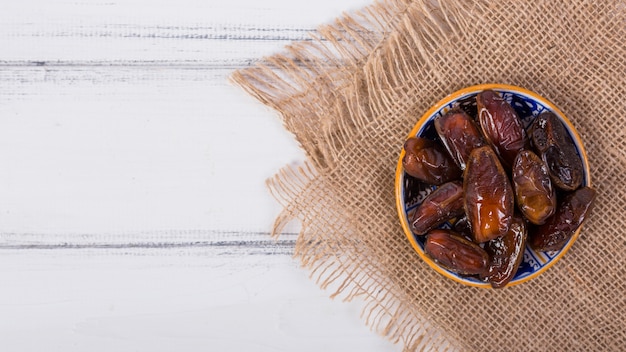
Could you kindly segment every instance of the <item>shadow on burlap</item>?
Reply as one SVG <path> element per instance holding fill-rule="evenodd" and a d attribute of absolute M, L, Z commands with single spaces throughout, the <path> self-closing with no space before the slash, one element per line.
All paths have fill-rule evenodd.
<path fill-rule="evenodd" d="M 303 167 L 287 167 L 268 182 L 271 191 L 285 207 L 274 228 L 276 235 L 290 220 L 298 219 L 303 225 L 294 253 L 322 287 L 333 287 L 342 298 L 363 297 L 367 304 L 363 313 L 367 324 L 393 341 L 401 341 L 406 349 L 541 351 L 602 351 L 626 349 L 626 222 L 623 214 L 626 210 L 626 4 L 609 0 L 561 2 L 543 1 L 488 2 L 484 1 L 410 1 L 388 0 L 343 17 L 313 33 L 310 41 L 294 43 L 256 66 L 235 72 L 231 79 L 262 102 L 278 111 L 285 125 L 308 155 Z M 429 107 L 448 94 L 465 86 L 491 82 L 518 85 L 539 93 L 557 105 L 576 126 L 587 148 L 593 185 L 598 191 L 597 203 L 580 236 L 565 257 L 545 273 L 532 281 L 500 291 L 465 287 L 440 276 L 421 261 L 406 239 L 397 218 L 394 196 L 394 175 L 398 155 L 409 130 Z"/>

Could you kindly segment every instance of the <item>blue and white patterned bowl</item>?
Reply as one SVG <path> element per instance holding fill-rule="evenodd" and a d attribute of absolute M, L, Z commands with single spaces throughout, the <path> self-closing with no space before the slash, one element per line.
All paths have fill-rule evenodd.
<path fill-rule="evenodd" d="M 587 156 L 580 137 L 572 124 L 556 106 L 534 92 L 515 86 L 499 84 L 484 84 L 465 88 L 451 94 L 440 101 L 422 116 L 412 130 L 407 138 L 417 136 L 439 141 L 433 122 L 435 118 L 444 114 L 453 107 L 458 105 L 475 116 L 477 94 L 484 90 L 490 89 L 499 92 L 514 108 L 522 120 L 525 127 L 529 126 L 538 115 L 545 110 L 551 111 L 558 116 L 565 126 L 576 146 L 577 151 L 583 162 L 584 170 L 583 186 L 591 186 Z M 397 166 L 395 182 L 396 202 L 398 213 L 402 226 L 407 237 L 418 254 L 436 271 L 449 278 L 466 285 L 487 288 L 491 288 L 491 285 L 472 277 L 466 277 L 447 270 L 436 263 L 424 253 L 425 236 L 417 236 L 411 232 L 408 220 L 424 199 L 434 188 L 406 174 L 403 169 L 402 162 L 404 151 L 402 150 Z M 516 285 L 536 277 L 545 271 L 562 257 L 572 245 L 577 238 L 581 229 L 580 227 L 561 250 L 549 252 L 538 252 L 526 246 L 523 260 L 515 276 L 507 286 Z M 452 224 L 446 223 L 439 228 L 451 228 Z"/>

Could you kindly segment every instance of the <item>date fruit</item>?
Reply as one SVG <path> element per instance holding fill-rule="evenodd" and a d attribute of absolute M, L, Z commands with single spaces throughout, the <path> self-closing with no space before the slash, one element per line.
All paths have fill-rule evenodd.
<path fill-rule="evenodd" d="M 576 189 L 582 184 L 583 178 L 583 165 L 572 139 L 562 123 L 554 113 L 545 111 L 536 118 L 531 127 L 530 132 L 532 144 L 538 153 L 542 158 L 548 167 L 550 176 L 555 186 L 567 191 L 571 191 Z"/>
<path fill-rule="evenodd" d="M 463 110 L 457 108 L 450 110 L 442 116 L 436 118 L 434 122 L 436 130 L 444 145 L 461 170 L 465 170 L 467 161 L 472 150 L 486 144 L 481 133 L 470 116 L 466 114 Z"/>
<path fill-rule="evenodd" d="M 484 278 L 490 283 L 493 288 L 500 288 L 506 286 L 515 275 L 523 258 L 527 236 L 527 228 L 525 222 L 521 216 L 514 216 L 508 231 L 505 235 L 490 241 L 486 244 L 485 249 L 490 258 L 490 262 Z"/>
<path fill-rule="evenodd" d="M 514 108 L 497 93 L 491 90 L 485 90 L 477 95 L 477 99 L 478 119 L 486 140 L 493 146 L 496 152 L 501 159 L 505 168 L 510 169 L 518 152 L 528 146 L 528 139 L 521 121 Z"/>
<path fill-rule="evenodd" d="M 512 170 L 512 181 L 518 207 L 527 219 L 533 224 L 540 225 L 544 223 L 548 218 L 554 214 L 556 207 L 556 195 L 550 179 L 547 166 L 536 154 L 529 150 L 524 150 L 519 152 L 514 162 Z"/>
<path fill-rule="evenodd" d="M 420 206 L 418 207 L 411 220 L 412 228 L 414 233 L 421 235 L 438 226 L 448 220 L 464 214 L 463 187 L 460 181 L 446 183 L 427 196 Z"/>
<path fill-rule="evenodd" d="M 536 227 L 529 235 L 529 243 L 532 248 L 538 251 L 552 251 L 561 249 L 584 221 L 591 211 L 596 195 L 596 191 L 590 187 L 582 187 L 573 192 L 566 195 L 559 203 L 556 213 L 543 225 Z"/>
<path fill-rule="evenodd" d="M 405 170 L 408 174 L 428 184 L 439 185 L 460 178 L 462 173 L 456 164 L 451 158 L 447 152 L 440 144 L 428 139 L 418 137 L 408 138 L 404 145 L 405 154 L 402 163 Z"/>
<path fill-rule="evenodd" d="M 487 269 L 489 258 L 485 250 L 476 244 L 463 238 L 451 230 L 445 230 L 438 229 L 432 230 L 428 233 L 424 249 L 425 253 L 431 257 L 435 262 L 451 271 L 464 275 L 484 274 Z"/>
<path fill-rule="evenodd" d="M 482 243 L 504 235 L 508 230 L 514 211 L 514 194 L 507 175 L 493 150 L 488 145 L 472 150 L 464 175 L 465 211 L 472 228 L 473 237 L 475 242 Z"/>

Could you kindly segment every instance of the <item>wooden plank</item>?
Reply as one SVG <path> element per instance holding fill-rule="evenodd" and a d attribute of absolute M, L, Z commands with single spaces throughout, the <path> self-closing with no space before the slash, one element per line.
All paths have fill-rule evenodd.
<path fill-rule="evenodd" d="M 16 2 L 6 2 L 0 5 L 0 47 L 11 48 L 0 53 L 0 61 L 32 61 L 36 62 L 59 61 L 165 61 L 213 62 L 217 60 L 239 62 L 256 59 L 274 53 L 290 42 L 310 38 L 307 33 L 346 10 L 359 8 L 367 4 L 367 0 L 347 0 L 340 3 L 331 0 L 305 1 L 270 0 L 258 3 L 247 0 L 220 2 L 190 0 L 174 1 L 162 0 L 149 2 L 128 0 L 96 3 L 86 0 L 68 2 L 63 0 L 45 1 L 32 0 Z"/>
<path fill-rule="evenodd" d="M 225 80 L 232 70 L 216 68 L 204 69 L 172 66 L 92 67 L 29 67 L 0 68 L 0 111 L 3 127 L 0 131 L 0 187 L 3 230 L 7 232 L 70 233 L 203 229 L 245 231 L 268 231 L 279 208 L 265 188 L 264 181 L 286 163 L 302 160 L 303 156 L 288 133 L 283 130 L 275 115 Z"/>
<path fill-rule="evenodd" d="M 175 250 L 156 255 L 129 254 L 102 256 L 88 250 L 16 251 L 0 250 L 0 275 L 3 285 L 0 295 L 0 329 L 3 351 L 178 351 L 300 351 L 346 351 L 354 349 L 361 351 L 391 351 L 400 349 L 367 330 L 359 318 L 360 302 L 347 303 L 329 300 L 326 293 L 319 290 L 287 256 L 224 256 L 216 257 L 179 255 Z"/>

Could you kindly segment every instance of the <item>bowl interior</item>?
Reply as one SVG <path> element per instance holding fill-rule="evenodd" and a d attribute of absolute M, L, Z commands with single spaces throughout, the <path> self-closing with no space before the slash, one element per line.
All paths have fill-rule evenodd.
<path fill-rule="evenodd" d="M 535 93 L 519 87 L 504 85 L 490 84 L 469 87 L 454 93 L 443 99 L 426 113 L 415 126 L 408 137 L 417 136 L 434 140 L 440 140 L 434 127 L 434 118 L 444 114 L 454 106 L 459 106 L 471 116 L 476 116 L 477 112 L 476 101 L 476 95 L 483 90 L 491 89 L 500 93 L 513 107 L 521 118 L 526 129 L 539 114 L 546 110 L 552 111 L 560 118 L 575 144 L 579 156 L 583 162 L 584 175 L 583 186 L 590 185 L 589 170 L 586 156 L 581 139 L 571 123 L 558 108 L 548 101 Z M 405 173 L 401 161 L 405 151 L 401 152 L 396 174 L 396 198 L 400 218 L 404 231 L 414 248 L 425 261 L 438 272 L 451 279 L 467 285 L 490 288 L 489 284 L 472 277 L 466 277 L 447 270 L 437 264 L 424 254 L 424 249 L 425 236 L 416 236 L 411 232 L 408 220 L 427 195 L 433 191 L 435 187 L 425 184 Z M 563 256 L 578 236 L 580 227 L 565 246 L 560 251 L 544 252 L 537 252 L 527 246 L 525 250 L 523 260 L 515 276 L 507 286 L 511 286 L 530 280 L 546 270 Z M 453 226 L 448 221 L 439 227 L 448 229 Z"/>

